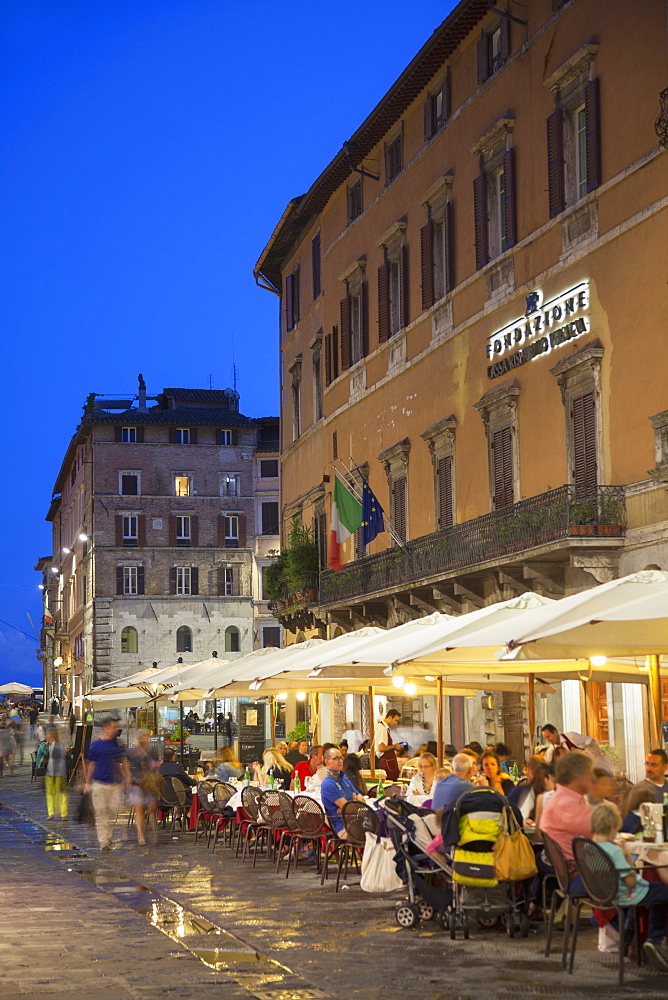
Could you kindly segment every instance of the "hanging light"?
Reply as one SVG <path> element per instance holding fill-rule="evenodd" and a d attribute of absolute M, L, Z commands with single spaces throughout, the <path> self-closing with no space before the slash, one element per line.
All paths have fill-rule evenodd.
<path fill-rule="evenodd" d="M 69 554 L 71 550 L 67 547 L 63 546 L 65 547 L 62 547 L 62 553 L 65 554 Z"/>
<path fill-rule="evenodd" d="M 288 695 L 284 692 L 285 693 L 280 693 L 276 696 L 278 701 L 283 701 L 287 700 Z"/>
<path fill-rule="evenodd" d="M 426 675 L 424 679 L 428 682 L 432 682 L 436 680 L 436 679 L 434 676 Z"/>
<path fill-rule="evenodd" d="M 402 688 L 405 683 L 405 678 L 401 675 L 394 675 L 392 678 L 392 684 L 397 688 Z"/>
<path fill-rule="evenodd" d="M 78 540 L 81 542 L 85 542 L 88 541 L 88 536 L 85 532 L 81 532 L 78 536 Z"/>
<path fill-rule="evenodd" d="M 57 575 L 59 574 L 59 570 L 57 567 L 53 566 L 49 569 L 51 569 L 51 572 Z"/>
<path fill-rule="evenodd" d="M 306 699 L 306 693 L 304 692 L 297 692 L 296 695 L 296 699 L 301 702 L 305 701 Z"/>
<path fill-rule="evenodd" d="M 58 667 L 62 666 L 63 662 L 63 658 L 59 656 L 59 657 L 55 658 L 53 662 L 54 667 Z"/>
<path fill-rule="evenodd" d="M 604 655 L 596 655 L 589 658 L 592 665 L 596 667 L 600 667 L 604 666 L 607 662 L 607 657 Z"/>
<path fill-rule="evenodd" d="M 415 695 L 417 689 L 415 683 L 409 682 L 404 685 L 403 689 L 406 695 L 411 696 Z"/>

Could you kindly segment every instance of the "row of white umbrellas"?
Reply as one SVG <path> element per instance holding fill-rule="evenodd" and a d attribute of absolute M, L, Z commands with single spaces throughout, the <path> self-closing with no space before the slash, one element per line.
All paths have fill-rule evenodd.
<path fill-rule="evenodd" d="M 647 683 L 653 676 L 646 658 L 668 654 L 668 572 L 646 570 L 555 601 L 531 593 L 457 617 L 438 613 L 390 629 L 366 628 L 328 640 L 313 639 L 280 650 L 271 648 L 258 650 L 229 662 L 214 658 L 190 665 L 179 664 L 159 670 L 150 669 L 93 690 L 89 696 L 95 707 L 137 703 L 154 698 L 188 702 L 202 697 L 261 696 L 302 689 L 311 692 L 367 692 L 369 684 L 386 691 L 406 677 L 414 686 L 410 693 L 426 693 L 446 689 L 459 694 L 478 689 L 526 690 L 527 674 L 533 677 L 536 691 L 552 690 L 547 682 L 572 678 Z"/>

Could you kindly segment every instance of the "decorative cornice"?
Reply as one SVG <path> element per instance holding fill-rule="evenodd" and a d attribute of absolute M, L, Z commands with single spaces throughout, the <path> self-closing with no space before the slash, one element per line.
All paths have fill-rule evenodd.
<path fill-rule="evenodd" d="M 338 277 L 338 281 L 344 283 L 350 281 L 359 274 L 362 278 L 364 275 L 367 263 L 366 255 L 363 255 L 346 268 Z"/>
<path fill-rule="evenodd" d="M 556 69 L 548 78 L 543 81 L 545 86 L 552 92 L 563 89 L 574 79 L 581 75 L 584 71 L 588 71 L 591 64 L 595 59 L 599 47 L 598 43 L 587 43 Z"/>
<path fill-rule="evenodd" d="M 506 115 L 495 122 L 470 148 L 470 152 L 475 155 L 484 155 L 506 140 L 507 136 L 511 134 L 514 128 L 515 118 Z"/>
<path fill-rule="evenodd" d="M 420 204 L 430 206 L 439 201 L 445 198 L 452 187 L 454 180 L 454 174 L 444 174 L 424 193 L 420 200 Z"/>
<path fill-rule="evenodd" d="M 404 217 L 391 225 L 388 229 L 376 242 L 377 247 L 381 247 L 386 246 L 402 239 L 404 233 L 407 227 L 406 217 Z"/>

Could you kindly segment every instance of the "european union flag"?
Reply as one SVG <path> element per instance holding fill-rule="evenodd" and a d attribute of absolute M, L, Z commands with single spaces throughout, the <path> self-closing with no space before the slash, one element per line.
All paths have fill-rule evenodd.
<path fill-rule="evenodd" d="M 362 547 L 365 549 L 372 540 L 380 533 L 386 531 L 383 516 L 383 509 L 378 500 L 365 479 L 362 479 L 362 508 L 361 541 Z"/>

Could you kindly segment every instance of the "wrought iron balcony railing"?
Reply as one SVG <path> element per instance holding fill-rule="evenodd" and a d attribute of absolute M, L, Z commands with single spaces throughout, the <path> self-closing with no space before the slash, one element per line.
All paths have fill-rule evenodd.
<path fill-rule="evenodd" d="M 574 536 L 622 537 L 625 530 L 625 488 L 618 486 L 600 486 L 591 492 L 584 493 L 573 486 L 563 486 L 502 509 L 410 541 L 403 547 L 397 546 L 347 564 L 340 572 L 325 571 L 320 574 L 319 604 L 324 606 L 417 583 L 457 569 L 463 569 Z"/>

